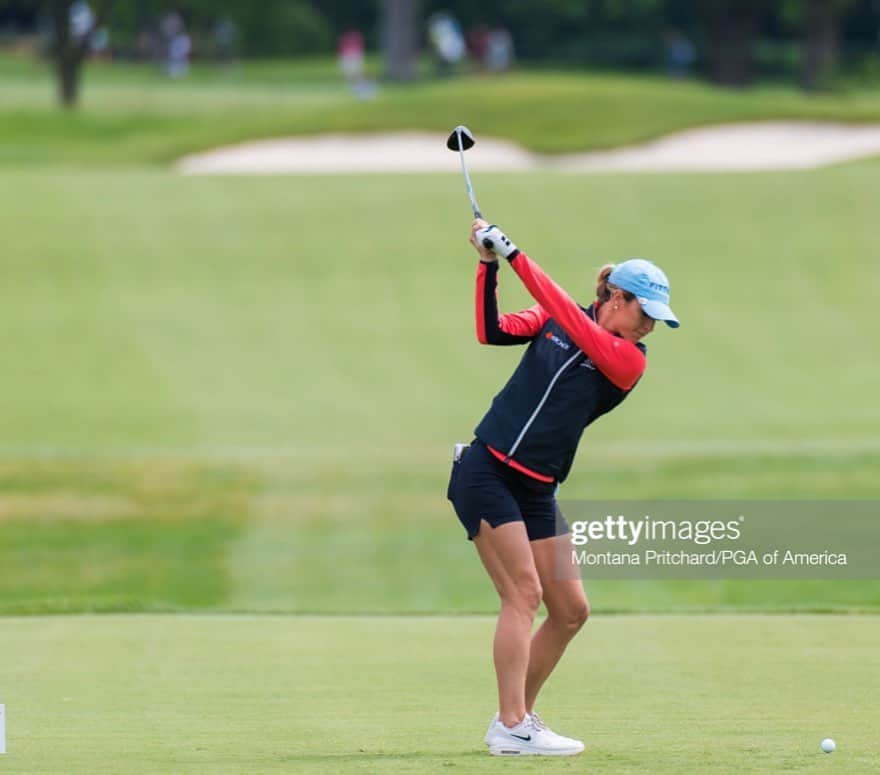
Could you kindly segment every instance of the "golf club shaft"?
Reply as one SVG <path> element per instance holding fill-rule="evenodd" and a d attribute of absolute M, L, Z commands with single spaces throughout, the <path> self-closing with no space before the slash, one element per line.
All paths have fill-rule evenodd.
<path fill-rule="evenodd" d="M 472 207 L 475 218 L 482 219 L 482 215 L 480 211 L 474 194 L 473 189 L 465 161 L 461 135 L 460 131 L 458 131 L 458 145 L 461 164 L 466 183 L 467 191 Z"/>

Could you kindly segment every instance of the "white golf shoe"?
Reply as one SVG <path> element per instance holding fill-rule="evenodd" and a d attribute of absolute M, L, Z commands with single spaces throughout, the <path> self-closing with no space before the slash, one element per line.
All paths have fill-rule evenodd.
<path fill-rule="evenodd" d="M 487 746 L 491 744 L 490 743 L 494 727 L 499 721 L 499 713 L 496 712 L 491 721 L 488 728 L 485 736 L 484 741 Z"/>
<path fill-rule="evenodd" d="M 553 755 L 564 756 L 580 754 L 584 749 L 584 744 L 580 741 L 562 736 L 553 732 L 534 714 L 527 714 L 521 722 L 512 728 L 505 727 L 496 714 L 486 734 L 485 741 L 492 755 Z"/>

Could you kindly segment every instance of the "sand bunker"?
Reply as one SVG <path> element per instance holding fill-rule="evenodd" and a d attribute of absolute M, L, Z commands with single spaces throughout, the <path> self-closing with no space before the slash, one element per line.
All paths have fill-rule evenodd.
<path fill-rule="evenodd" d="M 880 125 L 858 126 L 822 123 L 764 122 L 715 126 L 683 131 L 645 144 L 607 151 L 547 156 L 530 152 L 509 141 L 480 136 L 477 130 L 477 146 L 467 154 L 469 168 L 478 171 L 532 171 L 545 170 L 576 173 L 603 172 L 715 172 L 808 169 L 880 154 Z M 327 135 L 256 141 L 188 156 L 178 162 L 177 169 L 185 174 L 307 174 L 453 172 L 459 171 L 458 157 L 445 148 L 446 135 L 423 132 L 399 132 L 367 135 Z"/>

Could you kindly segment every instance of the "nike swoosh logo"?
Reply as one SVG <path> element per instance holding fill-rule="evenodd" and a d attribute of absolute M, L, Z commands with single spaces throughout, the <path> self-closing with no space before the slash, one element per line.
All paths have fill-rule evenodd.
<path fill-rule="evenodd" d="M 531 735 L 525 736 L 521 736 L 516 734 L 510 733 L 512 737 L 525 741 L 530 741 L 531 739 Z"/>

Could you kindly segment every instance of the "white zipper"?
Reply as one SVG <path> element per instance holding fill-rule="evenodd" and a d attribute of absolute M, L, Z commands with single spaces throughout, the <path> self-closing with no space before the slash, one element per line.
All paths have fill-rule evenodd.
<path fill-rule="evenodd" d="M 582 354 L 578 349 L 560 368 L 556 373 L 550 382 L 541 400 L 532 414 L 526 423 L 506 456 L 508 462 L 512 458 L 525 434 L 536 418 L 546 401 L 554 385 L 564 370 L 578 357 Z"/>

